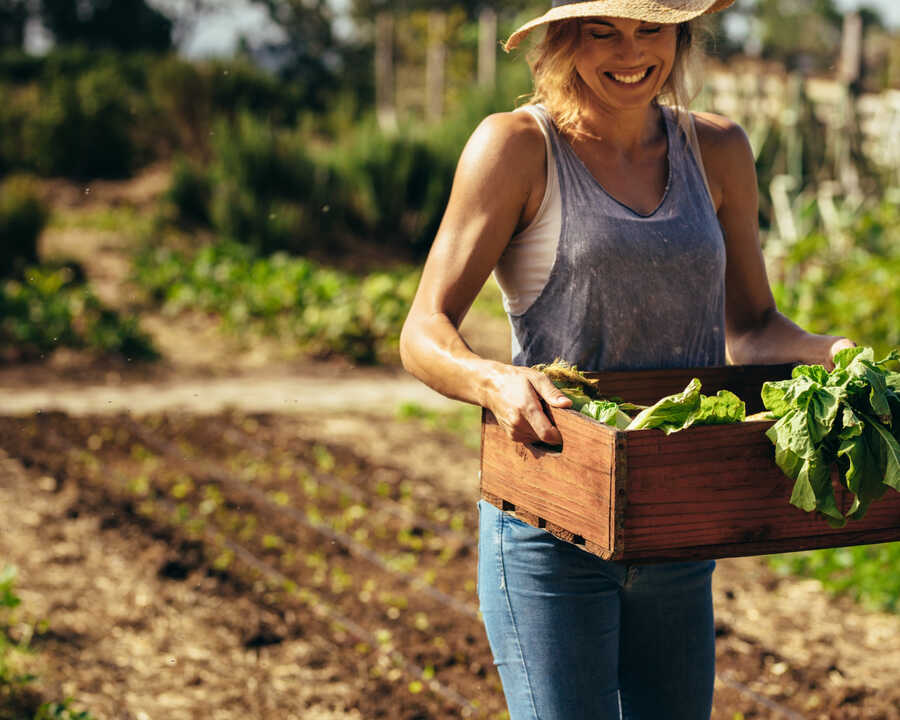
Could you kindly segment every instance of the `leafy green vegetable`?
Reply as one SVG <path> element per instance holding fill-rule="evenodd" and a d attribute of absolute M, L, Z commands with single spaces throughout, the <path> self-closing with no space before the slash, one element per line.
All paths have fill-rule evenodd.
<path fill-rule="evenodd" d="M 743 422 L 746 418 L 746 408 L 744 402 L 735 394 L 727 390 L 720 390 L 716 396 L 709 396 L 701 395 L 701 405 L 693 421 L 693 425 L 725 424 Z"/>
<path fill-rule="evenodd" d="M 701 404 L 700 394 L 701 384 L 695 377 L 682 392 L 662 398 L 654 404 L 637 415 L 627 429 L 631 430 L 638 429 L 659 428 L 668 434 L 689 426 L 692 417 L 700 410 Z"/>
<path fill-rule="evenodd" d="M 552 364 L 534 366 L 548 376 L 557 388 L 573 401 L 572 408 L 599 421 L 623 430 L 659 428 L 668 434 L 694 425 L 731 423 L 742 422 L 746 415 L 744 403 L 734 394 L 724 389 L 715 396 L 700 395 L 701 383 L 695 377 L 681 393 L 662 398 L 655 405 L 648 407 L 626 402 L 618 398 L 599 397 L 597 382 L 581 373 L 577 367 L 557 358 Z M 632 421 L 629 411 L 639 413 Z"/>
<path fill-rule="evenodd" d="M 696 425 L 723 424 L 742 422 L 746 416 L 745 405 L 736 395 L 726 390 L 719 391 L 716 396 L 705 396 L 700 394 L 701 384 L 695 377 L 681 393 L 664 397 L 655 404 L 639 413 L 627 428 L 631 430 L 636 429 L 659 428 L 668 434 Z"/>
<path fill-rule="evenodd" d="M 580 408 L 580 412 L 606 424 L 612 425 L 620 429 L 626 429 L 631 421 L 631 417 L 624 413 L 616 402 L 603 400 L 591 401 Z"/>
<path fill-rule="evenodd" d="M 775 446 L 776 464 L 795 482 L 791 503 L 806 511 L 819 511 L 836 527 L 842 527 L 848 520 L 862 518 L 872 502 L 880 498 L 889 487 L 900 491 L 900 373 L 890 372 L 886 366 L 900 360 L 896 351 L 877 362 L 871 347 L 856 347 L 843 350 L 835 356 L 835 368 L 830 373 L 819 365 L 795 367 L 790 380 L 765 383 L 761 393 L 764 405 L 778 420 L 766 433 Z M 854 499 L 845 517 L 837 505 L 831 478 L 835 466 Z"/>

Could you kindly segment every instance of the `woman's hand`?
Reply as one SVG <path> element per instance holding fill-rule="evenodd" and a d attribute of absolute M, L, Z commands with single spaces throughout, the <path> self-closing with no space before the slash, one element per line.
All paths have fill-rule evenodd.
<path fill-rule="evenodd" d="M 543 408 L 542 401 L 553 407 L 562 408 L 571 407 L 572 401 L 558 389 L 547 376 L 540 372 L 529 368 L 507 365 L 500 367 L 490 381 L 490 388 L 485 399 L 485 405 L 495 416 L 499 424 L 513 441 L 524 443 L 542 442 L 553 445 L 562 444 L 562 438 Z"/>

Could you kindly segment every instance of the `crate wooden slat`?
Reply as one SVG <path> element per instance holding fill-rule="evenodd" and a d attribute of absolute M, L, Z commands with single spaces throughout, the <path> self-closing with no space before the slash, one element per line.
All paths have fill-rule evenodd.
<path fill-rule="evenodd" d="M 794 483 L 774 464 L 774 448 L 764 433 L 773 423 L 765 421 L 691 428 L 668 436 L 656 429 L 622 432 L 571 410 L 549 409 L 563 439 L 562 450 L 511 442 L 488 410 L 483 413 L 481 485 L 482 498 L 603 558 L 633 562 L 729 557 L 900 540 L 900 493 L 890 491 L 870 508 L 864 520 L 849 522 L 845 528 L 833 529 L 817 514 L 804 512 L 788 504 Z M 640 404 L 649 404 L 664 396 L 681 391 L 694 376 L 702 381 L 704 395 L 727 387 L 746 401 L 750 413 L 761 409 L 760 391 L 763 381 L 789 377 L 791 366 L 732 366 L 717 368 L 589 374 L 600 382 L 602 393 Z M 838 503 L 845 511 L 852 499 L 834 478 Z"/>

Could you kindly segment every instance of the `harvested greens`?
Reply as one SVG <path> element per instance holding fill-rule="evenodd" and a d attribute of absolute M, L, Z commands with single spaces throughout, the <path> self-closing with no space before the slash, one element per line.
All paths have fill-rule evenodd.
<path fill-rule="evenodd" d="M 778 420 L 766 433 L 775 446 L 775 460 L 784 473 L 796 481 L 790 503 L 806 511 L 816 510 L 824 515 L 833 527 L 843 527 L 848 519 L 861 519 L 873 501 L 878 499 L 890 488 L 900 491 L 900 373 L 890 372 L 886 366 L 900 359 L 896 350 L 881 361 L 875 361 L 872 348 L 856 347 L 840 351 L 835 357 L 835 369 L 829 373 L 820 365 L 795 367 L 790 380 L 764 383 L 762 390 L 763 404 Z M 843 483 L 855 498 L 845 517 L 837 505 L 832 486 L 831 471 L 836 464 Z"/>
<path fill-rule="evenodd" d="M 833 527 L 843 527 L 849 519 L 862 519 L 872 502 L 880 498 L 890 488 L 900 492 L 900 373 L 887 368 L 900 360 L 897 350 L 878 362 L 871 347 L 851 347 L 836 354 L 834 371 L 829 372 L 821 365 L 801 365 L 794 368 L 791 379 L 763 383 L 761 394 L 766 411 L 747 418 L 743 401 L 726 389 L 713 396 L 702 396 L 700 380 L 694 378 L 682 392 L 663 398 L 648 408 L 599 395 L 598 383 L 564 361 L 538 366 L 573 402 L 573 408 L 599 421 L 624 430 L 658 428 L 667 434 L 698 425 L 736 423 L 748 420 L 769 419 L 777 422 L 765 433 L 775 447 L 775 462 L 781 470 L 795 481 L 790 503 L 806 511 L 819 511 Z M 837 503 L 832 484 L 832 469 L 836 467 L 853 500 L 845 517 Z"/>
<path fill-rule="evenodd" d="M 742 422 L 746 415 L 745 404 L 734 394 L 726 390 L 721 390 L 714 396 L 700 395 L 701 383 L 695 377 L 681 393 L 665 397 L 636 416 L 626 429 L 630 430 L 637 429 L 658 428 L 668 434 L 697 425 L 725 424 Z"/>
<path fill-rule="evenodd" d="M 695 377 L 681 393 L 665 397 L 649 407 L 623 402 L 616 398 L 604 398 L 599 395 L 596 381 L 585 376 L 574 366 L 558 359 L 549 365 L 539 365 L 535 368 L 547 374 L 557 387 L 572 400 L 574 409 L 601 422 L 626 430 L 657 428 L 668 434 L 696 425 L 722 424 L 742 422 L 745 417 L 745 405 L 737 396 L 726 390 L 721 390 L 715 397 L 700 394 L 701 384 Z M 638 412 L 633 419 L 628 412 Z"/>

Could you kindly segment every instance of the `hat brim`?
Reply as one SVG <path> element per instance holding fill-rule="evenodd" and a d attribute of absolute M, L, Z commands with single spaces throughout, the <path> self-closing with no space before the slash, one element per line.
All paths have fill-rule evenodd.
<path fill-rule="evenodd" d="M 573 2 L 554 7 L 543 15 L 526 23 L 513 32 L 504 45 L 506 51 L 514 50 L 526 36 L 537 27 L 556 21 L 575 18 L 598 17 L 610 17 L 623 18 L 663 24 L 675 24 L 688 21 L 701 15 L 720 11 L 733 4 L 734 0 L 595 0 L 587 2 Z"/>

